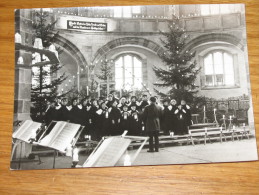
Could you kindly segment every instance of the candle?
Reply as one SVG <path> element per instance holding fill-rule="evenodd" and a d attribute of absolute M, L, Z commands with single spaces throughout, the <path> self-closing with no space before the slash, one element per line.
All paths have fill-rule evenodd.
<path fill-rule="evenodd" d="M 127 118 L 127 114 L 125 112 L 124 114 L 124 120 L 128 119 Z"/>
<path fill-rule="evenodd" d="M 221 125 L 220 129 L 221 133 L 223 129 Z"/>
<path fill-rule="evenodd" d="M 225 119 L 225 115 L 223 115 L 223 119 Z"/>
<path fill-rule="evenodd" d="M 216 109 L 214 107 L 214 114 L 215 116 Z"/>
<path fill-rule="evenodd" d="M 135 114 L 134 117 L 134 119 L 138 120 L 137 119 L 137 114 Z"/>
<path fill-rule="evenodd" d="M 73 153 L 73 161 L 79 161 L 78 150 L 77 148 L 74 148 Z"/>
<path fill-rule="evenodd" d="M 206 109 L 204 105 L 204 111 L 205 113 L 205 109 Z"/>
<path fill-rule="evenodd" d="M 232 116 L 230 116 L 230 121 L 232 118 Z"/>
<path fill-rule="evenodd" d="M 245 127 L 245 123 L 243 123 L 243 127 Z"/>
<path fill-rule="evenodd" d="M 106 112 L 105 115 L 106 118 L 108 118 L 108 112 Z"/>
<path fill-rule="evenodd" d="M 233 124 L 233 130 L 235 130 L 235 126 Z"/>

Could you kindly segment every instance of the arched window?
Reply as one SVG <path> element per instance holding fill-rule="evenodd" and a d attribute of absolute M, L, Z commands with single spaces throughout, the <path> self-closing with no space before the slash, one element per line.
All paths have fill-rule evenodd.
<path fill-rule="evenodd" d="M 141 89 L 142 87 L 142 61 L 136 56 L 127 54 L 118 58 L 115 62 L 115 87 L 118 91 L 119 90 L 123 88 L 127 90 L 134 89 Z"/>
<path fill-rule="evenodd" d="M 204 66 L 205 82 L 205 86 L 233 86 L 235 85 L 234 66 L 233 59 L 233 55 L 223 51 L 217 51 L 209 53 L 205 56 L 204 61 Z"/>

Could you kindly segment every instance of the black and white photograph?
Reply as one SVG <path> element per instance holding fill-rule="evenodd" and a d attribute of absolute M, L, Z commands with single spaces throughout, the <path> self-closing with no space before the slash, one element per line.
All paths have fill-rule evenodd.
<path fill-rule="evenodd" d="M 191 5 L 148 5 L 97 7 L 82 7 L 15 9 L 15 16 L 15 89 L 13 121 L 12 146 L 10 165 L 11 170 L 52 169 L 154 165 L 164 165 L 253 161 L 258 160 L 256 144 L 253 105 L 251 92 L 246 27 L 245 4 L 193 4 Z"/>

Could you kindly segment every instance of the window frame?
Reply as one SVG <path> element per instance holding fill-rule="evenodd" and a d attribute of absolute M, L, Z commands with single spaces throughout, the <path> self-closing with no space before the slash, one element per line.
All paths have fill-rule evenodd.
<path fill-rule="evenodd" d="M 240 87 L 238 78 L 237 61 L 237 54 L 235 54 L 223 49 L 216 49 L 206 52 L 204 55 L 200 56 L 199 57 L 199 61 L 202 68 L 201 77 L 200 75 L 201 83 L 201 88 L 202 90 L 211 89 L 225 89 L 238 88 Z M 232 85 L 226 85 L 225 82 L 225 70 L 224 57 L 222 58 L 223 60 L 223 85 L 215 85 L 215 84 L 211 86 L 207 85 L 206 84 L 205 64 L 204 60 L 208 55 L 212 54 L 212 58 L 216 52 L 221 52 L 223 57 L 225 52 L 226 53 L 231 56 L 232 56 L 233 64 L 233 68 L 234 84 Z M 213 73 L 212 75 L 213 77 L 214 82 L 217 74 L 215 74 L 214 61 L 213 63 Z"/>
<path fill-rule="evenodd" d="M 132 61 L 131 71 L 132 73 L 131 78 L 132 82 L 133 90 L 138 89 L 142 89 L 142 87 L 140 88 L 136 88 L 134 87 L 135 83 L 134 72 L 135 67 L 134 66 L 134 57 L 141 62 L 141 77 L 138 77 L 139 80 L 140 78 L 140 82 L 143 83 L 143 72 L 144 62 L 142 58 L 136 54 L 132 53 L 123 53 L 123 54 L 116 56 L 116 58 L 114 60 L 114 73 L 115 89 L 116 87 L 116 69 L 115 65 L 117 61 L 121 58 L 122 58 L 122 67 L 123 71 L 122 78 L 122 88 L 124 88 L 126 84 L 125 81 L 126 74 L 125 71 L 125 65 L 124 60 L 125 56 L 130 56 Z M 139 69 L 138 66 L 137 68 Z"/>

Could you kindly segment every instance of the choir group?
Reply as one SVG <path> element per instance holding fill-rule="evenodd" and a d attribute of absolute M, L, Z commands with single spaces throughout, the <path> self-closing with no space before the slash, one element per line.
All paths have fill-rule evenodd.
<path fill-rule="evenodd" d="M 44 121 L 48 127 L 52 120 L 57 121 L 67 121 L 85 126 L 82 136 L 90 135 L 92 139 L 98 141 L 104 136 L 110 136 L 121 135 L 126 130 L 128 131 L 127 135 L 139 136 L 140 135 L 146 135 L 145 122 L 143 119 L 143 114 L 146 106 L 150 104 L 149 100 L 147 95 L 143 95 L 138 100 L 135 95 L 130 98 L 122 97 L 120 99 L 116 98 L 113 94 L 109 94 L 107 100 L 106 98 L 92 99 L 88 96 L 80 101 L 76 97 L 69 103 L 67 97 L 53 102 L 49 102 L 48 107 L 44 115 Z M 177 104 L 176 100 L 165 99 L 161 102 L 156 102 L 157 105 L 161 107 L 162 111 L 160 122 L 161 131 L 166 135 L 173 133 L 176 135 L 188 134 L 188 126 L 191 125 L 191 110 L 184 100 L 181 100 L 180 105 Z"/>

